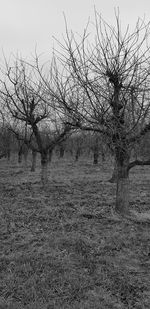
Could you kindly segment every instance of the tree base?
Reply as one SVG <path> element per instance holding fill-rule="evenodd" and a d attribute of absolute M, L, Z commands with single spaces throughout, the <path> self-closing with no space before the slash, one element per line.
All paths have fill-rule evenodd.
<path fill-rule="evenodd" d="M 150 212 L 148 212 L 140 213 L 136 211 L 132 211 L 130 210 L 127 212 L 119 212 L 115 210 L 112 211 L 112 216 L 114 219 L 119 221 L 124 219 L 126 220 L 130 220 L 135 222 L 136 223 L 149 223 L 150 225 Z"/>

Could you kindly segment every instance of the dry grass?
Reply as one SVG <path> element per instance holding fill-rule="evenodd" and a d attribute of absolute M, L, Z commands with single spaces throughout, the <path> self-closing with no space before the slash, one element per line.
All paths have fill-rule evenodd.
<path fill-rule="evenodd" d="M 59 309 L 109 309 L 135 308 L 140 309 L 150 308 L 150 225 L 131 222 L 126 220 L 116 221 L 111 217 L 111 210 L 114 204 L 115 185 L 108 182 L 112 170 L 107 162 L 104 167 L 92 165 L 90 161 L 85 162 L 82 158 L 78 163 L 65 160 L 54 160 L 49 171 L 49 182 L 44 190 L 40 183 L 40 172 L 38 168 L 35 173 L 31 173 L 29 168 L 25 171 L 13 160 L 9 163 L 3 158 L 0 162 L 0 190 L 1 194 L 0 201 L 0 309 L 50 309 L 54 308 Z M 131 175 L 131 208 L 140 211 L 149 210 L 150 192 L 150 168 L 135 168 Z"/>

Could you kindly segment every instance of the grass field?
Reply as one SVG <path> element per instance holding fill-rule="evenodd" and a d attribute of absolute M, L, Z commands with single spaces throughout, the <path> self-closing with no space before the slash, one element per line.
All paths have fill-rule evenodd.
<path fill-rule="evenodd" d="M 114 206 L 115 196 L 115 184 L 108 182 L 112 172 L 112 167 L 106 162 L 104 166 L 99 165 L 93 166 L 91 161 L 81 158 L 78 162 L 74 163 L 71 159 L 53 160 L 49 170 L 49 181 L 45 189 L 41 187 L 40 180 L 40 168 L 34 173 L 30 173 L 30 165 L 26 171 L 13 159 L 8 163 L 6 159 L 0 160 L 0 309 L 8 308 L 13 309 L 70 309 L 117 309 L 136 308 L 141 309 L 150 308 L 150 223 L 137 223 L 126 220 L 115 220 L 111 215 L 111 210 Z M 150 210 L 150 167 L 135 168 L 130 175 L 131 188 L 130 192 L 131 198 L 130 207 L 140 212 Z"/>

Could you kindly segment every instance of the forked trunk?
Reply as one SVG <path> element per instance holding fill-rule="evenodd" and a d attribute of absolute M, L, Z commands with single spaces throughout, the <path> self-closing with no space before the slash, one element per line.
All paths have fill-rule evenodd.
<path fill-rule="evenodd" d="M 43 152 L 41 155 L 41 180 L 43 185 L 45 186 L 48 180 L 48 156 L 47 152 Z"/>

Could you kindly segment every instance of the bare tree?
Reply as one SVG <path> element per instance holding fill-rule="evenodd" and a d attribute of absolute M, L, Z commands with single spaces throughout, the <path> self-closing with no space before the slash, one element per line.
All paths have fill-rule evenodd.
<path fill-rule="evenodd" d="M 38 151 L 41 156 L 41 180 L 44 185 L 47 181 L 48 153 L 60 142 L 66 137 L 70 130 L 70 126 L 64 124 L 64 119 L 61 113 L 56 109 L 55 104 L 49 94 L 46 93 L 45 88 L 42 84 L 37 78 L 36 73 L 32 67 L 26 64 L 22 60 L 18 60 L 14 63 L 14 67 L 10 66 L 6 63 L 6 70 L 5 72 L 6 76 L 5 81 L 2 82 L 1 96 L 9 113 L 13 119 L 15 119 L 23 123 L 25 128 L 29 127 L 34 135 L 36 143 L 36 146 L 30 145 L 32 149 Z M 47 136 L 49 131 L 52 137 Z M 27 140 L 27 136 L 23 138 Z"/>
<path fill-rule="evenodd" d="M 135 160 L 130 163 L 130 155 L 132 147 L 137 140 L 141 138 L 150 130 L 150 80 L 149 76 L 150 72 L 150 49 L 148 45 L 148 41 L 150 37 L 150 23 L 146 23 L 139 18 L 134 29 L 131 33 L 128 25 L 123 33 L 118 12 L 115 16 L 116 24 L 115 26 L 108 25 L 96 11 L 95 13 L 95 22 L 96 38 L 93 44 L 89 43 L 88 38 L 87 27 L 83 35 L 79 40 L 72 32 L 70 34 L 66 26 L 66 39 L 61 45 L 62 51 L 59 55 L 60 61 L 65 64 L 65 68 L 70 74 L 72 81 L 72 88 L 75 94 L 71 109 L 68 98 L 60 91 L 59 95 L 63 97 L 65 107 L 68 108 L 68 112 L 74 119 L 74 125 L 78 128 L 89 131 L 99 132 L 111 147 L 114 153 L 117 173 L 116 205 L 115 210 L 122 214 L 129 214 L 129 170 L 136 165 L 141 165 L 150 164 L 150 160 L 145 161 Z"/>

